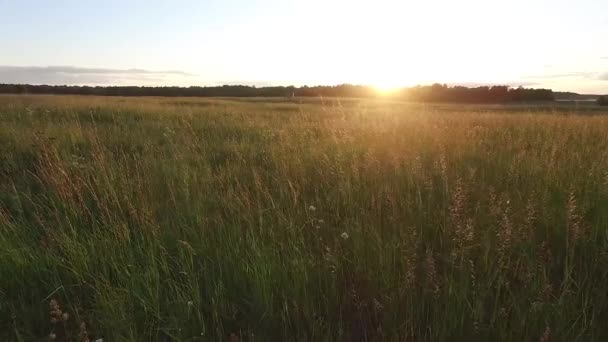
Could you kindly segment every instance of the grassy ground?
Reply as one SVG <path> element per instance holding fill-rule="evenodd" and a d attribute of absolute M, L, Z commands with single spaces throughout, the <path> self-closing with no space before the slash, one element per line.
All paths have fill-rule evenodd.
<path fill-rule="evenodd" d="M 264 101 L 256 100 L 1 96 L 0 101 L 0 341 L 42 341 L 50 335 L 60 342 L 102 338 L 106 341 L 434 340 L 477 340 L 606 341 L 608 331 L 608 117 L 520 108 L 460 106 L 431 106 L 374 101 Z"/>

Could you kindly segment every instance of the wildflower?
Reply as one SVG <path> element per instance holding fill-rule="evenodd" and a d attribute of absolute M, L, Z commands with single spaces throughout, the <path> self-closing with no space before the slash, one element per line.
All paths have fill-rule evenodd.
<path fill-rule="evenodd" d="M 434 296 L 437 296 L 439 293 L 439 287 L 438 276 L 436 266 L 435 259 L 431 250 L 427 250 L 426 254 L 425 265 L 426 281 L 427 285 L 427 289 L 431 290 Z"/>
<path fill-rule="evenodd" d="M 571 190 L 568 198 L 567 207 L 567 224 L 568 230 L 569 244 L 575 245 L 576 243 L 581 237 L 583 233 L 583 227 L 581 223 L 581 218 L 578 214 L 576 197 L 573 190 Z"/>
<path fill-rule="evenodd" d="M 543 334 L 541 335 L 540 340 L 542 342 L 547 342 L 551 340 L 551 330 L 549 326 L 547 326 Z"/>
<path fill-rule="evenodd" d="M 188 300 L 187 305 L 190 307 L 194 306 L 194 302 L 193 301 L 189 301 Z"/>
<path fill-rule="evenodd" d="M 513 237 L 513 227 L 509 215 L 510 208 L 508 205 L 504 210 L 503 218 L 500 224 L 500 230 L 498 233 L 499 244 L 498 248 L 499 260 L 498 259 L 499 264 L 502 268 L 506 268 L 508 263 L 512 244 Z M 511 203 L 508 200 L 507 203 Z"/>
<path fill-rule="evenodd" d="M 381 311 L 385 308 L 384 307 L 380 301 L 375 298 L 373 300 L 373 305 L 375 310 L 377 311 Z"/>
<path fill-rule="evenodd" d="M 81 322 L 81 323 L 79 326 L 79 331 L 78 336 L 80 341 L 87 342 L 91 341 L 89 339 L 88 333 L 85 322 Z"/>
<path fill-rule="evenodd" d="M 51 299 L 49 303 L 49 308 L 50 306 L 51 311 L 59 310 L 59 306 L 58 302 L 54 299 Z"/>
<path fill-rule="evenodd" d="M 349 234 L 347 232 L 343 232 L 341 235 L 341 238 L 345 240 L 349 239 Z"/>
<path fill-rule="evenodd" d="M 323 224 L 324 222 L 324 220 L 323 219 L 319 219 L 318 221 L 317 219 L 318 224 Z"/>
<path fill-rule="evenodd" d="M 55 340 L 56 338 L 56 334 L 54 333 L 50 333 L 48 337 L 49 337 L 50 340 Z"/>
<path fill-rule="evenodd" d="M 51 324 L 55 324 L 59 322 L 59 321 L 63 321 L 67 320 L 67 312 L 65 316 L 64 313 L 61 309 L 58 302 L 54 299 L 52 299 L 49 303 L 50 313 L 49 311 L 50 316 L 50 320 Z"/>
<path fill-rule="evenodd" d="M 312 212 L 316 211 L 316 207 L 312 205 L 311 204 L 308 208 L 309 211 L 314 211 Z"/>

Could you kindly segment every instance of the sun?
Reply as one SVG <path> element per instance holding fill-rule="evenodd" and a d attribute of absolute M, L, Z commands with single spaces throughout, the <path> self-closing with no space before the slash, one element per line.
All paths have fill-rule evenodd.
<path fill-rule="evenodd" d="M 404 85 L 399 82 L 400 81 L 385 79 L 380 81 L 376 81 L 371 83 L 374 89 L 381 95 L 390 95 L 397 91 L 400 88 Z"/>
<path fill-rule="evenodd" d="M 373 88 L 381 95 L 389 95 L 393 93 L 397 90 L 397 87 L 389 85 L 374 85 Z"/>
<path fill-rule="evenodd" d="M 396 62 L 390 60 L 376 61 L 367 71 L 366 75 L 367 84 L 371 85 L 380 95 L 390 95 L 402 88 L 409 85 L 408 79 L 410 78 L 411 72 L 406 72 L 403 68 L 396 65 Z"/>

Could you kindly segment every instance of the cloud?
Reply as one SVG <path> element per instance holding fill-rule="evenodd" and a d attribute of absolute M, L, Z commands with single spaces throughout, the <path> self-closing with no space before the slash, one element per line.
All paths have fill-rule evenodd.
<path fill-rule="evenodd" d="M 598 76 L 598 79 L 604 81 L 608 81 L 608 72 L 601 74 Z"/>
<path fill-rule="evenodd" d="M 170 70 L 160 71 L 153 71 L 141 69 L 88 68 L 72 66 L 47 66 L 43 67 L 35 66 L 0 66 L 0 83 L 38 84 L 61 85 L 157 85 L 165 85 L 169 82 L 173 82 L 177 79 L 185 79 L 197 76 L 183 71 Z"/>
<path fill-rule="evenodd" d="M 596 77 L 598 73 L 590 72 L 568 72 L 570 73 L 553 74 L 537 75 L 533 75 L 527 76 L 524 78 L 529 79 L 545 79 L 566 78 L 576 77 L 579 78 L 585 78 L 592 79 Z"/>

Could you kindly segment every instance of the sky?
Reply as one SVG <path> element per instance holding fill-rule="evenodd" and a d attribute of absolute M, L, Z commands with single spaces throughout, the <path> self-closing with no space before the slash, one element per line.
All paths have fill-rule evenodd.
<path fill-rule="evenodd" d="M 311 0 L 301 1 L 279 0 L 120 0 L 91 1 L 87 0 L 0 0 L 0 83 L 119 85 L 212 85 L 223 84 L 274 85 L 365 84 L 383 88 L 438 83 L 469 85 L 503 84 L 512 86 L 541 87 L 584 93 L 608 93 L 608 1 L 601 0 L 414 0 Z"/>

